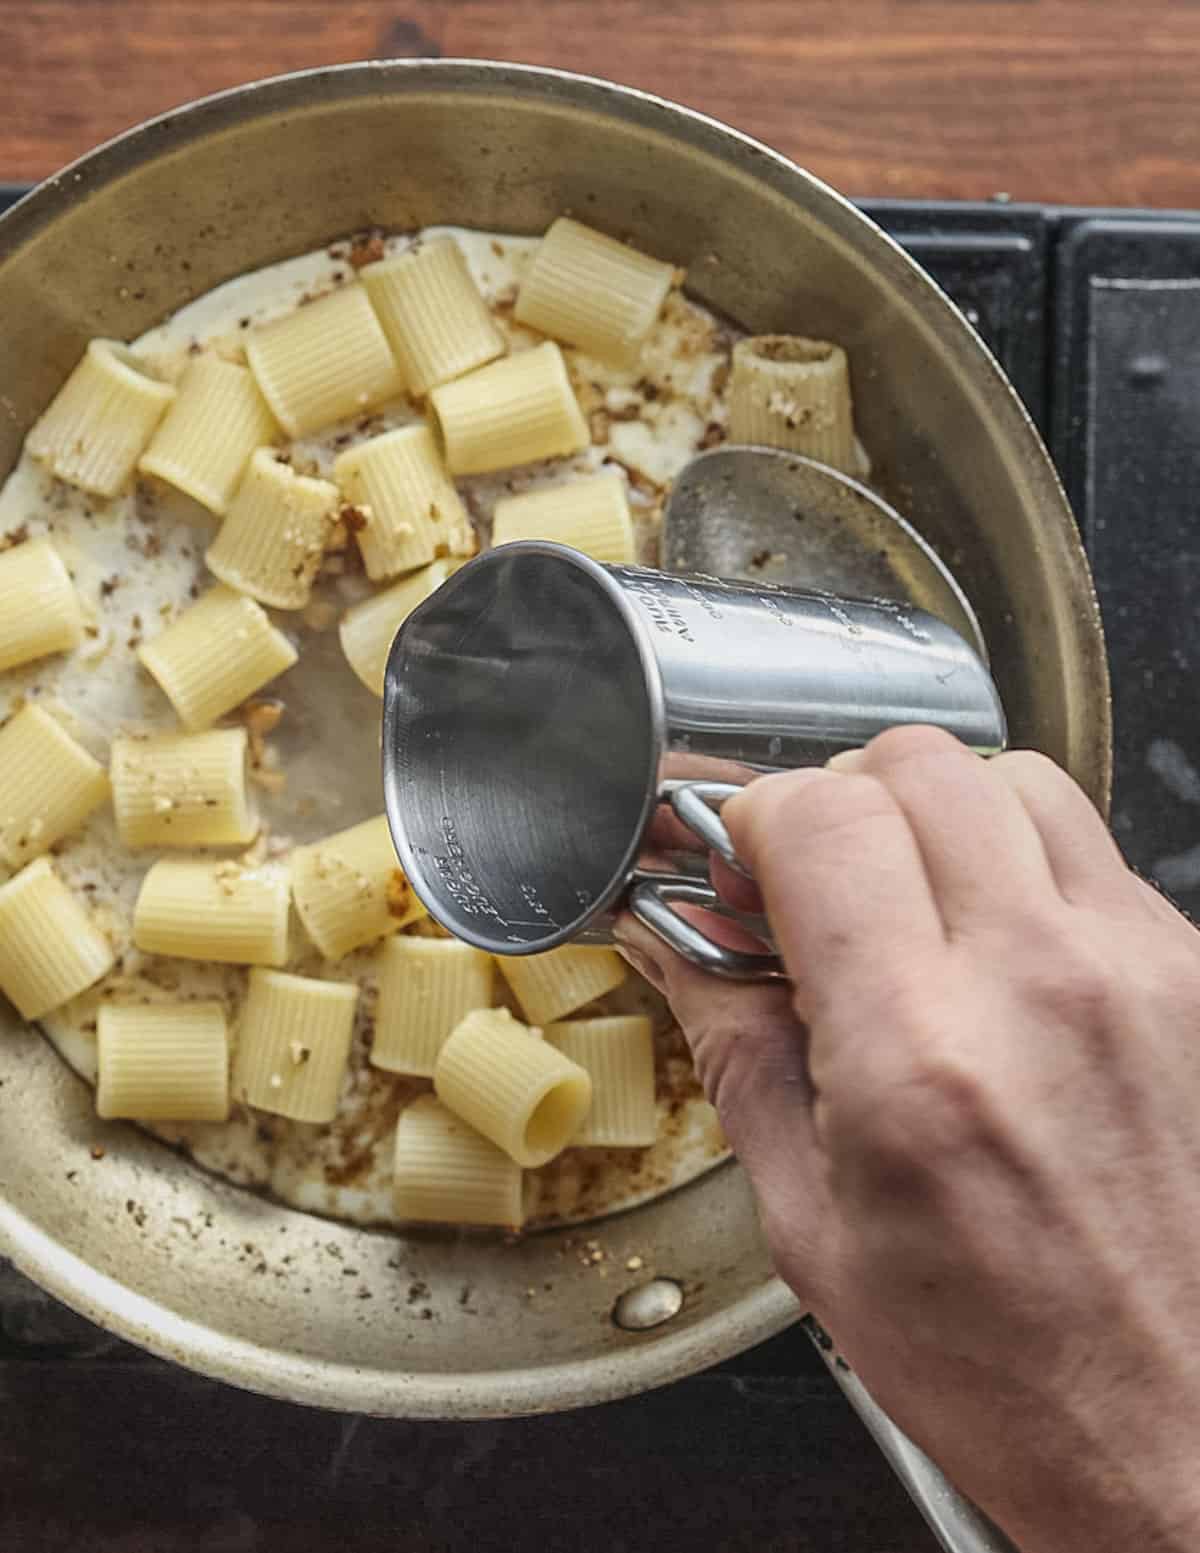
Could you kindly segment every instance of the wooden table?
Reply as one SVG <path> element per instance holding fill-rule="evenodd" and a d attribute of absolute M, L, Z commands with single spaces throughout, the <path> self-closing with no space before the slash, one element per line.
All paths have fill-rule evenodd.
<path fill-rule="evenodd" d="M 1004 190 L 1017 200 L 1200 207 L 1200 4 L 1193 0 L 362 0 L 0 0 L 0 178 L 37 179 L 128 125 L 196 96 L 274 73 L 367 57 L 433 55 L 505 58 L 584 71 L 647 88 L 709 112 L 770 143 L 850 194 L 982 198 Z"/>

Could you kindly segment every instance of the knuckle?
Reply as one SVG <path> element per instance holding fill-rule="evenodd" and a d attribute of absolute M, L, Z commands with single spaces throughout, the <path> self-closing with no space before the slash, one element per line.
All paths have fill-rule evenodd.
<path fill-rule="evenodd" d="M 942 1182 L 953 1163 L 996 1137 L 1000 1129 L 995 1101 L 983 1076 L 953 1051 L 925 1051 L 911 1063 L 908 1073 L 893 1084 L 883 1105 L 878 1108 L 864 1146 L 874 1169 L 893 1181 L 921 1178 Z"/>
<path fill-rule="evenodd" d="M 1024 957 L 1023 993 L 1042 1017 L 1057 1025 L 1101 1033 L 1111 1025 L 1120 995 L 1120 974 L 1111 943 L 1104 950 L 1080 929 L 1069 927 L 1054 917 L 1028 924 L 1031 939 L 1037 948 Z"/>
<path fill-rule="evenodd" d="M 947 757 L 974 758 L 966 746 L 946 731 L 926 725 L 903 725 L 888 730 L 875 737 L 867 747 L 870 767 L 877 769 L 884 769 L 916 759 L 922 760 Z"/>

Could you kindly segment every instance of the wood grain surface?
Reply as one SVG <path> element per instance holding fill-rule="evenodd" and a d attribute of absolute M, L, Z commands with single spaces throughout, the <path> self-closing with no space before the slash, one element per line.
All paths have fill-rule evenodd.
<path fill-rule="evenodd" d="M 390 0 L 0 0 L 0 179 L 37 179 L 128 125 L 191 98 L 266 75 L 366 57 L 433 55 L 505 58 L 590 72 L 659 92 L 722 118 L 789 154 L 850 194 L 981 199 L 1003 190 L 1020 200 L 1200 207 L 1200 0 Z"/>

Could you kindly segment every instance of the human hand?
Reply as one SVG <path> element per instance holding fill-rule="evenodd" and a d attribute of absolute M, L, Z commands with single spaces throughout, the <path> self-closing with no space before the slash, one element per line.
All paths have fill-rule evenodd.
<path fill-rule="evenodd" d="M 721 983 L 689 966 L 628 915 L 618 922 L 618 946 L 669 997 L 732 1145 L 752 1178 L 778 1270 L 825 1325 L 877 1400 L 1028 1553 L 1196 1548 L 1200 1527 L 1200 939 L 1189 923 L 1127 868 L 1099 817 L 1073 782 L 1042 756 L 1016 752 L 985 762 L 936 730 L 905 727 L 883 735 L 850 762 L 755 780 L 722 814 L 758 890 L 714 860 L 714 882 L 731 905 L 767 913 L 792 986 Z"/>

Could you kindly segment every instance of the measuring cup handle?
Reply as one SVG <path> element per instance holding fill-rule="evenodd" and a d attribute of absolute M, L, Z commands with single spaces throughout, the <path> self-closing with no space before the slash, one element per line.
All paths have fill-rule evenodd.
<path fill-rule="evenodd" d="M 787 979 L 778 954 L 736 951 L 718 943 L 674 909 L 674 903 L 683 902 L 730 914 L 710 883 L 684 875 L 642 877 L 629 894 L 629 907 L 634 915 L 688 961 L 702 969 L 727 979 L 762 982 Z M 660 784 L 659 795 L 688 829 L 744 877 L 751 877 L 736 855 L 730 837 L 716 810 L 741 789 L 735 784 L 704 780 L 666 779 Z M 746 920 L 748 926 L 760 931 L 760 920 Z"/>
<path fill-rule="evenodd" d="M 696 880 L 680 877 L 647 879 L 635 885 L 629 896 L 629 908 L 634 916 L 683 957 L 699 968 L 726 979 L 751 982 L 786 980 L 786 973 L 779 957 L 773 953 L 753 953 L 735 950 L 716 942 L 674 909 L 673 902 L 683 902 L 711 909 L 719 907 L 721 901 L 712 886 Z"/>

